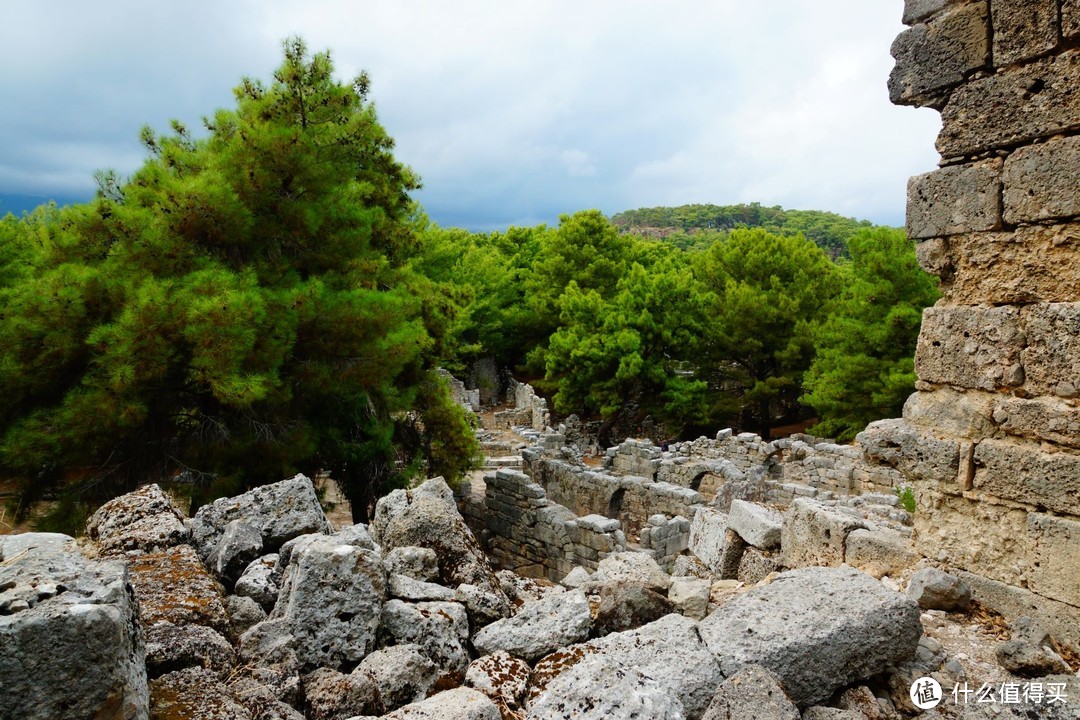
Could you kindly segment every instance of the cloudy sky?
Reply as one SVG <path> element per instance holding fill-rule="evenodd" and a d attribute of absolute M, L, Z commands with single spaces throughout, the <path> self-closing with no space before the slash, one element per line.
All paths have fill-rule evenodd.
<path fill-rule="evenodd" d="M 185 0 L 54 0 L 32 3 L 4 0 L 5 41 L 0 47 L 0 193 L 88 198 L 96 168 L 131 172 L 143 159 L 137 131 L 145 122 L 164 130 L 171 117 L 196 126 L 201 117 L 232 102 L 231 89 L 244 74 L 267 79 L 280 60 L 280 39 L 298 33 L 316 50 L 330 48 L 343 79 L 367 69 L 381 121 L 397 140 L 398 156 L 423 176 L 424 188 L 416 196 L 439 224 L 484 229 L 554 221 L 560 213 L 595 207 L 607 212 L 657 205 L 752 202 L 832 211 L 894 225 L 903 224 L 905 179 L 935 167 L 934 138 L 940 126 L 936 112 L 892 107 L 884 87 L 892 64 L 888 46 L 900 30 L 901 0 L 768 0 L 454 0 Z"/>

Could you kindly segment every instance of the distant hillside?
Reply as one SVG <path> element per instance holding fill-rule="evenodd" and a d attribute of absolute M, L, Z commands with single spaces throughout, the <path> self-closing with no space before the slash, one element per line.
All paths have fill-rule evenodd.
<path fill-rule="evenodd" d="M 757 203 L 724 206 L 697 204 L 669 207 L 643 208 L 616 213 L 610 220 L 623 231 L 652 235 L 666 236 L 673 232 L 690 233 L 713 230 L 725 231 L 742 227 L 760 227 L 775 233 L 788 234 L 801 233 L 834 256 L 847 254 L 847 239 L 860 229 L 874 227 L 869 221 L 846 217 L 830 212 L 810 210 L 786 210 L 779 206 L 765 207 Z"/>
<path fill-rule="evenodd" d="M 91 196 L 78 196 L 58 195 L 50 197 L 9 193 L 0 193 L 0 218 L 10 212 L 18 217 L 24 212 L 28 212 L 43 204 L 47 203 L 51 200 L 61 206 L 76 203 L 86 202 Z"/>

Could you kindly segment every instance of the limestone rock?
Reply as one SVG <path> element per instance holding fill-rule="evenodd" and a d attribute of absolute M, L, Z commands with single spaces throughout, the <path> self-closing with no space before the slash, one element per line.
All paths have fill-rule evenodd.
<path fill-rule="evenodd" d="M 267 618 L 267 612 L 250 597 L 231 595 L 226 598 L 226 607 L 228 618 L 228 626 L 226 636 L 235 643 L 249 629 Z"/>
<path fill-rule="evenodd" d="M 784 516 L 782 532 L 782 564 L 789 568 L 812 566 L 838 566 L 843 563 L 846 539 L 852 531 L 865 527 L 865 523 L 857 517 L 843 513 L 811 500 L 801 498 L 794 501 Z"/>
<path fill-rule="evenodd" d="M 909 582 L 907 592 L 923 609 L 932 609 L 950 611 L 966 609 L 971 599 L 971 588 L 960 578 L 935 568 L 927 567 L 914 572 Z"/>
<path fill-rule="evenodd" d="M 383 716 L 385 720 L 501 720 L 499 709 L 486 695 L 470 688 L 461 687 L 439 693 L 419 702 L 405 706 L 387 715 Z"/>
<path fill-rule="evenodd" d="M 461 584 L 454 592 L 454 600 L 464 605 L 467 611 L 473 632 L 493 622 L 510 616 L 510 607 L 504 595 L 493 593 L 477 586 L 468 584 Z"/>
<path fill-rule="evenodd" d="M 592 584 L 601 584 L 615 582 L 624 582 L 637 585 L 661 593 L 666 592 L 671 582 L 671 576 L 664 571 L 650 554 L 639 552 L 623 552 L 610 555 L 599 562 L 597 569 L 593 576 Z"/>
<path fill-rule="evenodd" d="M 449 602 L 455 600 L 455 591 L 438 584 L 421 581 L 405 575 L 392 574 L 388 578 L 388 596 L 408 601 L 438 601 Z"/>
<path fill-rule="evenodd" d="M 220 678 L 224 678 L 236 665 L 236 654 L 227 639 L 211 628 L 195 625 L 178 626 L 165 620 L 146 627 L 146 665 L 148 676 L 152 678 L 189 667 L 199 667 L 210 671 Z"/>
<path fill-rule="evenodd" d="M 187 720 L 255 720 L 248 710 L 235 699 L 213 673 L 202 668 L 187 668 L 163 676 L 150 682 L 151 711 L 149 720 L 173 720 L 178 717 Z"/>
<path fill-rule="evenodd" d="M 987 7 L 977 4 L 962 6 L 920 23 L 899 35 L 892 45 L 891 53 L 897 61 L 888 81 L 891 102 L 895 104 L 938 107 L 942 104 L 945 91 L 962 82 L 969 73 L 988 64 L 989 56 Z"/>
<path fill-rule="evenodd" d="M 272 610 L 278 599 L 279 589 L 277 582 L 279 555 L 272 553 L 253 560 L 241 573 L 234 586 L 234 594 L 252 599 L 268 612 Z"/>
<path fill-rule="evenodd" d="M 156 484 L 150 484 L 105 503 L 88 520 L 86 530 L 88 536 L 98 543 L 103 553 L 112 554 L 134 551 L 152 552 L 188 542 L 190 534 L 181 512 Z"/>
<path fill-rule="evenodd" d="M 379 553 L 352 545 L 339 544 L 334 538 L 326 537 L 310 543 L 292 559 L 278 603 L 270 617 L 283 619 L 296 641 L 296 652 L 301 663 L 306 667 L 323 666 L 335 668 L 344 664 L 358 662 L 373 649 L 386 590 L 385 572 Z"/>
<path fill-rule="evenodd" d="M 206 560 L 209 570 L 230 587 L 250 563 L 262 554 L 262 536 L 259 529 L 243 521 L 234 520 L 227 523 L 213 550 Z"/>
<path fill-rule="evenodd" d="M 398 574 L 407 576 L 425 582 L 433 582 L 438 580 L 439 576 L 438 560 L 435 551 L 425 547 L 402 546 L 404 547 L 394 547 L 384 554 L 383 561 L 389 575 Z"/>
<path fill-rule="evenodd" d="M 566 592 L 566 588 L 543 579 L 527 578 L 508 570 L 501 570 L 496 573 L 496 577 L 499 583 L 501 590 L 511 602 L 518 606 L 524 603 L 537 601 L 554 594 L 560 594 Z"/>
<path fill-rule="evenodd" d="M 476 585 L 497 593 L 501 591 L 500 586 L 471 530 L 466 526 L 456 507 L 452 492 L 442 479 L 436 478 L 428 481 L 412 491 L 396 490 L 379 500 L 371 527 L 375 539 L 386 551 L 401 547 L 422 547 L 435 551 L 438 560 L 439 576 L 444 585 L 452 588 L 464 583 Z"/>
<path fill-rule="evenodd" d="M 371 677 L 362 673 L 354 673 L 347 675 L 328 668 L 319 668 L 303 678 L 303 684 L 308 720 L 345 720 L 356 715 L 381 714 L 383 709 L 375 683 Z"/>
<path fill-rule="evenodd" d="M 687 717 L 681 703 L 672 691 L 637 669 L 624 664 L 609 655 L 585 654 L 577 662 L 550 681 L 542 692 L 530 703 L 526 717 L 530 720 L 564 720 L 569 717 L 579 720 L 683 720 Z"/>
<path fill-rule="evenodd" d="M 914 654 L 922 630 L 918 606 L 910 597 L 886 590 L 880 583 L 854 569 L 812 567 L 783 573 L 767 585 L 760 586 L 734 598 L 699 624 L 700 635 L 709 649 L 717 656 L 725 676 L 729 677 L 747 664 L 760 664 L 778 675 L 788 695 L 797 705 L 808 706 L 828 699 L 836 689 L 881 671 L 886 664 L 905 661 Z"/>
<path fill-rule="evenodd" d="M 3 539 L 4 562 L 0 564 L 0 586 L 8 599 L 0 615 L 0 717 L 24 720 L 50 720 L 63 717 L 101 717 L 140 720 L 147 717 L 148 706 L 144 638 L 138 618 L 138 606 L 123 562 L 91 562 L 76 552 L 65 536 L 36 537 L 34 533 Z"/>
<path fill-rule="evenodd" d="M 257 528 L 261 534 L 264 547 L 269 552 L 277 551 L 287 540 L 309 533 L 329 533 L 331 529 L 310 479 L 303 475 L 297 475 L 292 478 L 276 483 L 259 487 L 235 497 L 219 499 L 200 508 L 188 524 L 191 531 L 192 541 L 203 558 L 209 557 L 229 522 L 238 520 Z"/>
<path fill-rule="evenodd" d="M 291 706 L 280 701 L 273 690 L 249 677 L 238 677 L 229 683 L 228 688 L 234 699 L 247 709 L 252 715 L 254 720 L 305 720 L 303 715 Z"/>
<path fill-rule="evenodd" d="M 462 605 L 452 602 L 422 602 L 413 604 L 394 599 L 384 603 L 382 615 L 382 631 L 392 637 L 397 644 L 416 644 L 444 673 L 459 674 L 463 675 L 470 661 L 468 650 L 469 627 L 467 613 Z"/>
<path fill-rule="evenodd" d="M 706 617 L 711 587 L 711 581 L 705 579 L 689 577 L 673 577 L 668 592 L 668 598 L 673 604 L 676 611 L 694 620 L 700 620 Z"/>
<path fill-rule="evenodd" d="M 522 660 L 513 657 L 504 651 L 479 658 L 470 665 L 466 673 L 465 680 L 466 685 L 482 692 L 494 701 L 512 712 L 519 712 L 522 708 L 527 691 L 531 671 L 529 665 Z"/>
<path fill-rule="evenodd" d="M 593 625 L 593 633 L 597 636 L 602 636 L 636 628 L 658 619 L 674 611 L 674 604 L 666 597 L 643 586 L 626 581 L 602 583 L 599 588 L 600 604 Z"/>
<path fill-rule="evenodd" d="M 741 500 L 733 500 L 728 517 L 727 527 L 736 532 L 750 545 L 767 550 L 779 547 L 781 542 L 782 514 L 772 508 L 762 505 Z"/>
<path fill-rule="evenodd" d="M 692 519 L 689 540 L 689 550 L 707 566 L 711 572 L 719 575 L 722 565 L 722 558 L 726 540 L 726 534 L 728 519 L 728 515 L 711 508 L 699 508 Z"/>
<path fill-rule="evenodd" d="M 577 566 L 565 576 L 561 582 L 564 587 L 571 589 L 579 587 L 591 579 L 590 573 L 582 567 Z"/>
<path fill-rule="evenodd" d="M 995 651 L 996 657 L 999 664 L 1008 671 L 1022 677 L 1033 678 L 1054 674 L 1071 673 L 1070 667 L 1058 654 L 1048 647 L 1038 646 L 1019 640 L 1013 639 L 1000 644 Z"/>
<path fill-rule="evenodd" d="M 140 616 L 145 626 L 164 620 L 179 625 L 193 624 L 205 625 L 221 632 L 227 631 L 228 621 L 222 588 L 206 570 L 193 548 L 186 545 L 181 545 L 158 552 L 143 554 L 130 559 L 131 582 L 139 600 Z"/>
<path fill-rule="evenodd" d="M 778 557 L 775 555 L 751 546 L 745 550 L 740 560 L 737 578 L 741 582 L 751 585 L 759 583 L 769 575 L 782 569 Z"/>
<path fill-rule="evenodd" d="M 579 589 L 551 596 L 541 600 L 524 604 L 513 617 L 497 621 L 485 627 L 474 635 L 473 644 L 480 655 L 491 654 L 502 650 L 531 662 L 564 646 L 583 641 L 588 637 L 592 622 L 588 601 L 583 591 Z"/>
<path fill-rule="evenodd" d="M 422 652 L 422 648 L 415 644 L 399 644 L 379 650 L 367 655 L 352 674 L 366 674 L 371 678 L 377 689 L 386 711 L 394 710 L 405 705 L 423 700 L 439 678 L 441 673 L 435 664 Z"/>
<path fill-rule="evenodd" d="M 743 667 L 735 674 L 722 682 L 703 716 L 702 720 L 740 720 L 751 717 L 760 720 L 800 720 L 800 713 L 785 693 L 776 675 L 760 665 L 751 664 Z"/>
<path fill-rule="evenodd" d="M 845 547 L 845 561 L 853 567 L 860 569 L 876 565 L 886 574 L 896 578 L 906 569 L 916 564 L 922 557 L 912 549 L 910 540 L 893 531 L 882 529 L 871 530 L 867 529 L 856 529 L 847 536 Z"/>

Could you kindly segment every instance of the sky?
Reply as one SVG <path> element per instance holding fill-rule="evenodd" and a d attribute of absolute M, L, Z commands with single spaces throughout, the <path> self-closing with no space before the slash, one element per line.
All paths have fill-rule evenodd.
<path fill-rule="evenodd" d="M 890 225 L 903 225 L 906 179 L 937 167 L 933 141 L 941 125 L 936 112 L 891 106 L 885 84 L 893 64 L 888 49 L 901 27 L 902 0 L 771 0 L 759 4 L 737 0 L 293 0 L 52 0 L 44 2 L 1 1 L 6 29 L 0 62 L 0 193 L 86 199 L 94 192 L 93 172 L 107 168 L 130 174 L 146 157 L 137 136 L 144 123 L 164 132 L 173 117 L 195 127 L 203 116 L 233 104 L 232 89 L 244 75 L 267 79 L 281 60 L 281 39 L 300 34 L 313 50 L 330 50 L 342 80 L 366 69 L 380 120 L 396 141 L 396 156 L 419 173 L 425 186 L 414 195 L 438 224 L 482 230 L 556 222 L 559 214 L 597 207 L 606 213 L 664 204 L 757 202 L 789 208 L 826 210 Z"/>

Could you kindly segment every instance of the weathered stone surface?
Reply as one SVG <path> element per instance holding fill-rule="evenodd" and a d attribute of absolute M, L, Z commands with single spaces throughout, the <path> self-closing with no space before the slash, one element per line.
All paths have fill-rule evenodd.
<path fill-rule="evenodd" d="M 968 165 L 951 166 L 911 178 L 908 183 L 907 208 L 907 228 L 909 236 L 915 238 L 931 238 L 996 228 L 1000 224 L 1001 160 L 996 159 Z"/>
<path fill-rule="evenodd" d="M 634 630 L 612 634 L 586 644 L 598 654 L 606 655 L 637 670 L 656 681 L 678 698 L 688 718 L 698 718 L 704 712 L 723 677 L 718 662 L 702 642 L 695 622 L 678 614 L 671 614 Z"/>
<path fill-rule="evenodd" d="M 513 617 L 497 621 L 485 627 L 474 635 L 473 644 L 479 654 L 483 655 L 495 653 L 501 650 L 531 662 L 564 646 L 583 641 L 588 637 L 592 624 L 592 620 L 588 601 L 583 591 L 579 589 L 548 597 L 542 600 L 524 604 Z"/>
<path fill-rule="evenodd" d="M 879 672 L 885 665 L 909 659 L 914 653 L 922 630 L 918 606 L 910 597 L 889 591 L 871 577 L 849 568 L 805 568 L 780 574 L 771 584 L 757 587 L 732 599 L 699 624 L 700 635 L 708 648 L 718 657 L 723 674 L 729 677 L 747 664 L 760 664 L 777 674 L 790 698 L 802 708 L 829 698 L 836 689 Z"/>
<path fill-rule="evenodd" d="M 521 712 L 528 687 L 531 670 L 527 663 L 503 651 L 477 659 L 469 666 L 465 678 L 466 685 L 480 691 L 512 713 Z"/>
<path fill-rule="evenodd" d="M 510 616 L 510 606 L 504 595 L 490 592 L 474 585 L 462 584 L 455 589 L 453 599 L 464 606 L 468 614 L 473 632 L 493 622 Z"/>
<path fill-rule="evenodd" d="M 945 299 L 953 304 L 966 305 L 1071 301 L 1080 295 L 1080 277 L 1070 260 L 1080 251 L 1080 228 L 1077 224 L 1021 226 L 1012 232 L 994 232 L 957 235 L 941 241 L 943 249 L 937 258 L 933 269 L 924 263 L 923 268 L 943 278 L 942 289 Z M 925 241 L 916 248 L 923 262 L 923 248 L 933 241 Z"/>
<path fill-rule="evenodd" d="M 964 156 L 987 149 L 1015 146 L 1028 141 L 1080 128 L 1080 91 L 1075 82 L 1080 66 L 1080 51 L 1072 50 L 1050 58 L 1034 62 L 1029 65 L 968 82 L 954 90 L 942 113 L 943 127 L 937 141 L 937 148 L 943 157 Z"/>
<path fill-rule="evenodd" d="M 951 5 L 958 4 L 964 0 L 905 0 L 905 4 L 902 19 L 903 24 L 910 26 L 929 17 Z"/>
<path fill-rule="evenodd" d="M 235 520 L 227 524 L 207 560 L 208 568 L 220 579 L 231 586 L 250 563 L 262 554 L 262 535 L 259 529 L 243 521 Z"/>
<path fill-rule="evenodd" d="M 661 593 L 666 592 L 672 577 L 665 572 L 650 554 L 639 552 L 623 552 L 611 555 L 601 560 L 593 577 L 592 583 L 625 582 L 638 585 Z"/>
<path fill-rule="evenodd" d="M 249 629 L 267 618 L 267 612 L 252 598 L 233 595 L 226 598 L 226 608 L 229 622 L 226 635 L 231 641 L 236 642 Z"/>
<path fill-rule="evenodd" d="M 144 639 L 138 619 L 138 606 L 122 561 L 96 562 L 85 559 L 59 536 L 51 534 L 39 538 L 30 533 L 3 541 L 5 558 L 0 567 L 0 678 L 0 717 L 30 720 L 50 720 L 63 717 L 107 718 L 145 720 L 148 706 Z"/>
<path fill-rule="evenodd" d="M 426 582 L 438 581 L 439 575 L 438 560 L 435 551 L 428 548 L 408 546 L 390 548 L 383 558 L 383 563 L 387 570 L 388 575 L 399 574 Z"/>
<path fill-rule="evenodd" d="M 1080 137 L 1068 137 L 1018 149 L 1009 156 L 1004 165 L 1004 216 L 1006 221 L 1012 224 L 1072 217 L 1080 215 L 1080 192 L 1077 187 L 1077 179 L 1080 175 Z"/>
<path fill-rule="evenodd" d="M 815 706 L 807 709 L 802 715 L 802 720 L 865 720 L 865 716 L 856 711 L 825 706 Z"/>
<path fill-rule="evenodd" d="M 1039 441 L 1048 441 L 1071 448 L 1080 449 L 1080 409 L 1071 403 L 1057 398 L 1044 397 L 1032 399 L 1001 397 L 995 404 L 993 418 L 1003 431 L 1011 435 Z"/>
<path fill-rule="evenodd" d="M 973 573 L 958 570 L 954 572 L 972 587 L 973 599 L 1011 619 L 1026 615 L 1030 616 L 1040 625 L 1052 633 L 1056 640 L 1080 652 L 1080 608 L 1043 597 L 1023 588 L 1008 584 Z"/>
<path fill-rule="evenodd" d="M 1029 577 L 1029 589 L 1047 597 L 1080 607 L 1080 529 L 1080 518 L 1069 519 L 1041 513 L 1029 513 L 1027 520 L 1027 529 L 1033 545 L 1034 566 Z"/>
<path fill-rule="evenodd" d="M 993 0 L 993 63 L 997 68 L 1041 56 L 1054 49 L 1058 41 L 1058 0 Z"/>
<path fill-rule="evenodd" d="M 849 533 L 859 528 L 865 528 L 865 523 L 857 517 L 836 511 L 813 501 L 801 498 L 794 501 L 783 517 L 781 562 L 788 568 L 811 566 L 838 566 L 844 562 L 845 541 Z"/>
<path fill-rule="evenodd" d="M 691 577 L 673 577 L 668 592 L 668 598 L 673 604 L 676 611 L 689 618 L 696 620 L 701 620 L 706 616 L 712 582 L 706 579 Z"/>
<path fill-rule="evenodd" d="M 435 583 L 424 582 L 404 575 L 393 574 L 388 577 L 388 596 L 409 601 L 437 601 L 448 602 L 455 601 L 455 591 Z"/>
<path fill-rule="evenodd" d="M 332 536 L 313 541 L 298 553 L 294 552 L 283 585 L 280 598 L 270 617 L 282 618 L 297 641 L 296 649 L 299 660 L 306 667 L 325 666 L 334 668 L 359 661 L 374 648 L 376 632 L 380 623 L 380 612 L 386 589 L 385 571 L 381 563 L 381 556 L 376 552 L 351 545 L 339 544 Z"/>
<path fill-rule="evenodd" d="M 904 405 L 903 418 L 908 424 L 921 429 L 967 438 L 983 438 L 993 434 L 995 428 L 992 419 L 994 408 L 999 396 L 990 393 L 974 391 L 958 392 L 948 388 L 943 388 L 930 392 L 915 392 L 910 395 Z"/>
<path fill-rule="evenodd" d="M 895 577 L 919 561 L 922 556 L 914 550 L 909 540 L 898 533 L 884 529 L 857 529 L 848 534 L 845 546 L 845 561 L 853 567 L 864 570 L 873 566 L 881 568 L 887 575 Z"/>
<path fill-rule="evenodd" d="M 184 523 L 184 516 L 157 484 L 151 484 L 114 499 L 101 506 L 88 520 L 86 530 L 88 536 L 98 543 L 103 554 L 111 554 L 135 551 L 147 552 L 160 550 L 187 542 L 190 534 Z"/>
<path fill-rule="evenodd" d="M 564 720 L 570 717 L 579 720 L 684 720 L 687 716 L 674 692 L 635 668 L 625 665 L 607 654 L 586 654 L 549 682 L 543 692 L 530 703 L 527 718 L 531 720 Z"/>
<path fill-rule="evenodd" d="M 209 557 L 229 522 L 238 520 L 253 526 L 260 531 L 267 552 L 277 551 L 287 540 L 309 533 L 330 533 L 330 525 L 320 505 L 312 481 L 303 475 L 297 475 L 290 479 L 259 487 L 232 498 L 222 498 L 200 508 L 189 522 L 193 543 L 203 558 Z"/>
<path fill-rule="evenodd" d="M 1011 306 L 995 307 L 975 307 L 950 306 L 925 308 L 915 360 L 917 375 L 925 382 L 992 391 L 1005 387 L 1017 387 L 1024 383 L 1025 376 L 1020 356 L 1026 341 L 1021 323 L 1019 309 Z"/>
<path fill-rule="evenodd" d="M 387 720 L 502 720 L 498 708 L 485 694 L 470 688 L 460 687 L 439 693 L 419 702 L 405 706 L 383 717 Z"/>
<path fill-rule="evenodd" d="M 1032 678 L 1055 674 L 1071 673 L 1071 668 L 1058 654 L 1048 647 L 1042 647 L 1014 639 L 1000 644 L 996 649 L 995 653 L 999 664 L 1008 671 L 1022 677 Z"/>
<path fill-rule="evenodd" d="M 189 667 L 199 667 L 210 671 L 220 678 L 224 678 L 236 665 L 236 654 L 227 639 L 211 628 L 196 625 L 178 626 L 168 622 L 159 622 L 146 627 L 146 667 L 149 678 L 153 678 Z"/>
<path fill-rule="evenodd" d="M 24 554 L 34 556 L 43 556 L 58 553 L 73 553 L 78 551 L 73 545 L 75 539 L 68 535 L 59 533 L 39 532 L 32 532 L 13 535 L 0 535 L 0 560 L 13 561 Z"/>
<path fill-rule="evenodd" d="M 422 602 L 413 604 L 394 599 L 387 602 L 383 607 L 382 630 L 400 644 L 415 644 L 445 673 L 457 674 L 459 679 L 468 667 L 470 660 L 468 649 L 469 627 L 467 613 L 462 605 L 451 602 Z"/>
<path fill-rule="evenodd" d="M 698 558 L 714 573 L 719 575 L 721 570 L 728 520 L 728 514 L 706 507 L 698 509 L 692 520 L 689 541 L 689 550 Z"/>
<path fill-rule="evenodd" d="M 923 609 L 932 609 L 948 611 L 960 611 L 967 607 L 971 599 L 971 588 L 961 579 L 936 568 L 929 567 L 920 569 L 912 575 L 906 591 Z"/>
<path fill-rule="evenodd" d="M 565 576 L 561 582 L 562 585 L 570 589 L 580 587 L 583 583 L 588 582 L 591 578 L 590 573 L 582 567 L 578 566 Z"/>
<path fill-rule="evenodd" d="M 736 532 L 749 544 L 759 548 L 768 550 L 780 547 L 783 517 L 781 513 L 774 509 L 760 504 L 733 499 L 728 517 L 728 527 Z"/>
<path fill-rule="evenodd" d="M 743 554 L 740 561 L 737 579 L 749 585 L 756 584 L 772 573 L 780 570 L 781 566 L 778 555 L 749 546 Z"/>
<path fill-rule="evenodd" d="M 960 468 L 960 444 L 956 441 L 939 439 L 926 434 L 900 418 L 872 422 L 865 430 L 856 436 L 857 442 L 862 446 L 865 456 L 873 461 L 896 468 L 908 479 L 930 481 L 949 491 L 958 492 L 964 489 L 958 483 Z"/>
<path fill-rule="evenodd" d="M 305 720 L 304 715 L 292 707 L 280 701 L 273 690 L 249 677 L 242 676 L 233 679 L 228 683 L 228 688 L 234 699 L 247 709 L 252 715 L 254 720 Z"/>
<path fill-rule="evenodd" d="M 640 585 L 624 581 L 618 581 L 602 584 L 599 588 L 600 604 L 593 623 L 593 633 L 598 637 L 635 628 L 658 619 L 674 611 L 674 605 L 668 598 Z"/>
<path fill-rule="evenodd" d="M 421 647 L 415 644 L 398 644 L 368 654 L 352 674 L 365 674 L 372 678 L 386 711 L 390 711 L 411 703 L 423 700 L 439 678 L 441 672 L 433 662 L 423 654 Z"/>
<path fill-rule="evenodd" d="M 309 720 L 344 720 L 357 715 L 378 715 L 384 713 L 384 706 L 380 699 L 378 690 L 372 677 L 364 673 L 354 673 L 347 675 L 328 668 L 319 668 L 303 678 L 304 693 L 306 702 L 306 715 Z"/>
<path fill-rule="evenodd" d="M 280 589 L 277 584 L 278 576 L 279 554 L 274 553 L 254 559 L 243 571 L 234 585 L 234 594 L 241 596 L 248 597 L 256 601 L 265 611 L 270 611 L 276 603 Z"/>
<path fill-rule="evenodd" d="M 149 553 L 130 559 L 131 582 L 139 600 L 140 616 L 145 626 L 164 620 L 179 625 L 193 624 L 205 625 L 220 631 L 227 631 L 228 621 L 222 588 L 205 569 L 194 549 L 186 545 L 181 545 L 156 553 Z"/>
<path fill-rule="evenodd" d="M 1080 515 L 1080 456 L 1063 452 L 1045 453 L 1035 446 L 1013 441 L 986 440 L 975 446 L 974 459 L 975 466 L 974 485 L 976 489 L 1001 498 L 1043 507 L 1060 512 Z"/>
<path fill-rule="evenodd" d="M 244 706 L 237 702 L 213 673 L 201 668 L 187 668 L 160 677 L 150 682 L 150 720 L 174 720 L 179 717 L 188 720 L 254 720 L 252 716 Z"/>
<path fill-rule="evenodd" d="M 424 547 L 436 552 L 441 583 L 451 588 L 464 583 L 480 586 L 497 593 L 501 591 L 500 586 L 471 530 L 466 526 L 456 507 L 452 492 L 440 477 L 428 481 L 412 491 L 397 490 L 379 500 L 371 528 L 376 541 L 387 550 L 399 547 Z"/>
<path fill-rule="evenodd" d="M 752 717 L 758 720 L 800 720 L 801 717 L 798 710 L 785 693 L 776 675 L 762 666 L 751 664 L 743 667 L 731 677 L 721 683 L 701 720 L 739 720 Z"/>
<path fill-rule="evenodd" d="M 519 604 L 537 601 L 553 595 L 566 592 L 566 588 L 543 579 L 523 577 L 507 570 L 501 570 L 496 575 L 502 591 L 512 603 Z"/>
<path fill-rule="evenodd" d="M 1028 344 L 1021 354 L 1026 380 L 1024 388 L 1030 395 L 1055 395 L 1063 397 L 1076 397 L 1080 392 L 1080 302 L 1035 304 L 1024 308 L 1023 321 Z"/>
<path fill-rule="evenodd" d="M 893 43 L 891 53 L 897 62 L 888 81 L 890 98 L 893 104 L 940 107 L 942 92 L 962 82 L 968 74 L 987 65 L 989 60 L 989 42 L 987 6 L 982 3 L 961 6 L 936 16 L 901 33 Z"/>

